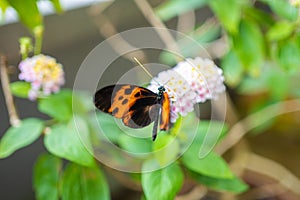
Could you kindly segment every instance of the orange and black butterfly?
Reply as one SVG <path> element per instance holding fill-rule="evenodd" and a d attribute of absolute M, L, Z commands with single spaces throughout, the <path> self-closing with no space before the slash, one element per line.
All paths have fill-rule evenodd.
<path fill-rule="evenodd" d="M 146 126 L 153 122 L 154 122 L 152 137 L 153 141 L 156 140 L 158 123 L 160 122 L 160 130 L 169 130 L 170 126 L 170 100 L 168 95 L 163 86 L 159 86 L 157 94 L 145 88 L 134 85 L 124 84 L 117 84 L 104 87 L 96 92 L 94 98 L 94 103 L 97 108 L 102 111 L 110 114 L 117 118 L 120 118 L 126 126 L 133 128 L 141 128 Z"/>

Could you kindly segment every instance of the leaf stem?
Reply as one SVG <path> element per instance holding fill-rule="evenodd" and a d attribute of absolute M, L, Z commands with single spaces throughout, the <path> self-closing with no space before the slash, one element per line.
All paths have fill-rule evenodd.
<path fill-rule="evenodd" d="M 43 26 L 39 26 L 35 28 L 34 31 L 35 42 L 34 47 L 34 55 L 37 55 L 41 53 L 42 46 L 43 34 L 44 29 Z"/>
<path fill-rule="evenodd" d="M 11 93 L 9 84 L 10 82 L 7 69 L 8 65 L 7 64 L 7 58 L 3 55 L 1 55 L 0 58 L 0 65 L 1 79 L 2 87 L 9 115 L 10 123 L 13 126 L 17 126 L 20 124 L 20 120 L 15 106 L 14 103 L 13 97 Z"/>

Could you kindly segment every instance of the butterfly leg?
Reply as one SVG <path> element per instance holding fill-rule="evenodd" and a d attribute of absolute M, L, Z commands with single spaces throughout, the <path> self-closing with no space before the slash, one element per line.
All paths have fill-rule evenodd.
<path fill-rule="evenodd" d="M 161 106 L 162 105 L 158 104 L 154 106 L 158 107 L 157 108 L 155 112 L 154 119 L 154 123 L 152 135 L 152 139 L 154 142 L 157 136 L 158 124 L 160 116 Z"/>

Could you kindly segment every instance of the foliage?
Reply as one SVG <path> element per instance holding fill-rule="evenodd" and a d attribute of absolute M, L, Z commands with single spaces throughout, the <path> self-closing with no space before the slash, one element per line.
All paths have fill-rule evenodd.
<path fill-rule="evenodd" d="M 4 158 L 10 155 L 17 150 L 30 144 L 36 140 L 41 134 L 43 129 L 43 123 L 41 120 L 32 118 L 28 118 L 28 119 L 23 120 L 19 126 L 15 127 L 10 127 L 5 134 L 1 140 L 0 145 L 0 158 Z"/>
<path fill-rule="evenodd" d="M 179 15 L 183 12 L 187 12 L 205 6 L 209 6 L 218 19 L 220 23 L 218 27 L 224 29 L 224 35 L 220 32 L 209 41 L 199 39 L 206 38 L 207 34 L 212 36 L 211 31 L 216 29 L 216 26 L 206 29 L 199 34 L 197 30 L 207 24 L 197 24 L 194 31 L 189 34 L 193 39 L 204 46 L 220 37 L 228 39 L 228 50 L 225 56 L 221 58 L 221 67 L 223 68 L 226 82 L 230 87 L 234 88 L 238 87 L 247 88 L 254 87 L 253 82 L 259 81 L 259 88 L 265 88 L 270 95 L 270 101 L 278 92 L 277 84 L 268 85 L 267 83 L 273 81 L 282 82 L 280 77 L 275 75 L 280 73 L 285 77 L 287 77 L 285 85 L 295 85 L 293 81 L 295 74 L 299 74 L 300 66 L 299 59 L 300 45 L 299 41 L 300 36 L 297 27 L 299 28 L 298 9 L 285 0 L 274 1 L 272 0 L 261 0 L 254 4 L 249 0 L 245 0 L 239 1 L 235 0 L 225 1 L 218 0 L 206 1 L 198 1 L 192 8 L 186 1 L 174 0 L 170 0 L 156 8 L 156 13 L 160 16 L 163 21 Z M 288 89 L 289 93 L 282 95 L 280 99 L 286 98 L 290 95 L 296 93 L 297 87 Z M 164 52 L 160 55 L 164 62 L 169 63 L 173 59 Z M 178 45 L 180 49 L 187 49 L 187 44 L 178 40 Z M 193 56 L 192 52 L 186 54 L 183 50 L 183 56 Z M 268 12 L 263 6 L 268 6 L 272 12 Z M 268 79 L 265 75 L 266 70 L 268 73 Z M 282 88 L 281 93 L 287 90 Z"/>
<path fill-rule="evenodd" d="M 216 191 L 227 191 L 238 194 L 245 192 L 249 186 L 234 174 L 223 157 L 211 150 L 204 158 L 200 157 L 200 148 L 208 148 L 207 144 L 222 142 L 229 130 L 227 125 L 222 122 L 211 120 L 199 120 L 194 113 L 183 117 L 176 123 L 169 133 L 161 131 L 158 135 L 157 141 L 153 142 L 150 138 L 151 126 L 138 130 L 130 130 L 132 134 L 146 135 L 145 138 L 137 138 L 126 135 L 128 128 L 122 127 L 121 122 L 108 115 L 101 113 L 94 114 L 90 96 L 82 92 L 65 89 L 55 94 L 40 97 L 37 102 L 37 106 L 40 112 L 48 116 L 48 120 L 42 120 L 34 118 L 23 119 L 18 126 L 10 127 L 1 139 L 0 144 L 0 158 L 6 158 L 18 150 L 29 145 L 42 136 L 47 153 L 41 155 L 36 162 L 34 169 L 33 183 L 37 199 L 110 199 L 108 183 L 101 168 L 97 161 L 93 145 L 104 144 L 108 140 L 134 158 L 143 159 L 142 167 L 143 173 L 139 174 L 140 178 L 136 180 L 142 187 L 146 199 L 174 199 L 181 189 L 187 178 Z M 228 86 L 236 92 L 245 95 L 251 95 L 263 92 L 267 94 L 267 99 L 261 106 L 266 106 L 273 102 L 300 96 L 299 86 L 300 54 L 299 10 L 284 0 L 260 0 L 255 4 L 249 0 L 231 0 L 227 1 L 219 0 L 189 0 L 169 0 L 156 7 L 155 12 L 163 21 L 167 21 L 177 16 L 206 6 L 210 8 L 218 23 L 201 32 L 202 23 L 197 24 L 192 32 L 187 34 L 193 39 L 204 46 L 221 38 L 226 40 L 227 50 L 220 60 Z M 0 0 L 0 6 L 3 12 L 9 6 L 13 7 L 17 12 L 22 23 L 28 28 L 35 38 L 35 45 L 27 38 L 20 40 L 23 60 L 32 52 L 36 54 L 40 53 L 43 33 L 43 19 L 35 0 L 24 1 L 20 0 Z M 18 98 L 27 98 L 30 87 L 29 83 L 18 81 L 10 84 L 11 92 Z M 184 56 L 189 57 L 198 54 L 188 41 L 178 38 L 177 43 Z M 164 63 L 174 63 L 172 56 L 166 52 L 162 52 L 160 57 Z M 51 0 L 57 12 L 63 11 L 58 0 Z M 115 157 L 110 158 L 125 161 L 124 155 L 113 152 Z M 270 11 L 261 8 L 258 4 L 269 7 Z M 192 140 L 191 145 L 187 147 L 183 145 Z M 157 170 L 151 170 L 153 165 L 159 166 Z M 67 161 L 65 167 L 63 161 Z"/>
<path fill-rule="evenodd" d="M 177 164 L 174 163 L 164 168 L 157 170 L 153 172 L 145 172 L 142 175 L 142 184 L 145 195 L 147 199 L 159 199 L 163 200 L 174 199 L 174 198 L 176 194 L 180 189 L 182 185 L 183 181 L 183 174 L 180 168 Z M 147 164 L 146 162 L 144 167 L 143 165 L 143 168 L 147 171 Z"/>

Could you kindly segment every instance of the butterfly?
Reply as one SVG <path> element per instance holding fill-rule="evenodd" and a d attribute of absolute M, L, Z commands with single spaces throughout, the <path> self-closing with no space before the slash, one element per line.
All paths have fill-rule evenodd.
<path fill-rule="evenodd" d="M 170 100 L 168 94 L 163 86 L 159 86 L 158 93 L 155 93 L 150 90 L 146 88 L 134 85 L 126 84 L 116 84 L 107 86 L 97 91 L 94 96 L 94 103 L 97 108 L 102 111 L 110 114 L 117 118 L 120 118 L 125 125 L 132 128 L 141 128 L 147 126 L 151 123 L 154 122 L 152 134 L 152 138 L 153 142 L 157 136 L 158 123 L 160 130 L 169 130 L 170 126 Z"/>

